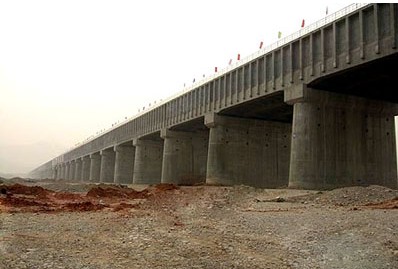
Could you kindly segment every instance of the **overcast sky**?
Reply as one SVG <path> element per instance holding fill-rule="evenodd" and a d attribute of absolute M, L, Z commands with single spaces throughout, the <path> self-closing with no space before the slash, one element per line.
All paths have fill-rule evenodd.
<path fill-rule="evenodd" d="M 186 1 L 169 0 L 119 1 L 87 1 L 83 0 L 73 1 L 12 1 L 0 0 L 0 172 L 25 172 L 65 151 L 79 142 L 114 123 L 137 113 L 138 109 L 182 90 L 184 83 L 191 84 L 193 79 L 212 74 L 215 67 L 222 68 L 239 53 L 244 57 L 256 51 L 262 40 L 266 46 L 276 41 L 279 30 L 285 36 L 299 30 L 303 19 L 307 25 L 325 16 L 326 8 L 332 13 L 346 6 L 347 2 L 261 1 L 248 0 L 240 1 L 218 1 L 214 0 Z M 10 153 L 16 147 L 20 149 L 16 156 Z"/>

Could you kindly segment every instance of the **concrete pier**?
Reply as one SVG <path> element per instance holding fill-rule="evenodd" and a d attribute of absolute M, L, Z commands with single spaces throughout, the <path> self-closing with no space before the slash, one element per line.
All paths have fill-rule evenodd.
<path fill-rule="evenodd" d="M 82 163 L 81 158 L 79 158 L 75 160 L 75 171 L 74 180 L 79 181 L 81 181 L 82 175 Z"/>
<path fill-rule="evenodd" d="M 70 169 L 69 180 L 73 181 L 75 180 L 75 176 L 76 164 L 75 160 L 72 160 L 71 162 Z"/>
<path fill-rule="evenodd" d="M 64 180 L 67 180 L 65 181 L 69 180 L 70 165 L 70 162 L 67 162 L 65 165 L 65 175 Z"/>
<path fill-rule="evenodd" d="M 115 162 L 115 183 L 128 184 L 132 184 L 133 182 L 134 161 L 135 157 L 135 149 L 132 144 L 132 142 L 116 146 L 114 149 L 116 153 Z"/>
<path fill-rule="evenodd" d="M 65 174 L 66 176 L 66 165 L 67 164 L 63 163 L 61 165 L 61 170 L 60 179 L 61 179 L 65 180 L 66 179 Z"/>
<path fill-rule="evenodd" d="M 308 88 L 303 85 L 288 91 L 284 99 L 289 103 L 294 105 L 291 158 L 289 187 L 295 188 L 318 189 L 327 189 L 346 186 L 359 185 L 377 184 L 397 189 L 397 175 L 396 152 L 394 118 L 398 111 L 398 107 L 396 104 L 323 91 Z"/>
<path fill-rule="evenodd" d="M 56 166 L 52 167 L 52 179 L 57 179 L 58 168 L 59 167 Z"/>
<path fill-rule="evenodd" d="M 164 140 L 164 145 L 162 171 L 161 183 L 172 183 L 180 185 L 192 185 L 206 182 L 206 176 L 207 159 L 208 149 L 208 131 L 194 132 L 190 132 L 172 131 L 164 128 L 161 132 L 161 136 Z"/>
<path fill-rule="evenodd" d="M 90 179 L 90 168 L 91 162 L 90 155 L 89 157 L 88 155 L 81 158 L 82 162 L 82 181 L 84 182 L 88 182 Z"/>
<path fill-rule="evenodd" d="M 101 162 L 101 156 L 99 152 L 96 152 L 98 153 L 90 154 L 90 176 L 89 178 L 90 182 L 100 182 L 100 178 Z"/>
<path fill-rule="evenodd" d="M 100 182 L 105 182 L 112 183 L 114 182 L 115 162 L 115 152 L 113 146 L 112 148 L 100 151 L 101 159 Z"/>
<path fill-rule="evenodd" d="M 134 139 L 133 144 L 135 147 L 135 158 L 134 163 L 133 184 L 156 184 L 161 182 L 162 163 L 163 151 L 163 141 L 157 140 Z"/>
<path fill-rule="evenodd" d="M 218 115 L 212 113 L 205 116 L 205 125 L 210 128 L 208 157 L 207 164 L 207 175 L 206 182 L 210 184 L 232 185 L 239 184 L 243 184 L 257 187 L 270 188 L 284 186 L 288 186 L 288 178 L 290 151 L 291 127 L 289 123 L 272 122 L 257 120 L 228 117 Z"/>
<path fill-rule="evenodd" d="M 58 180 L 62 179 L 62 164 L 58 164 L 57 166 L 56 164 L 57 171 L 56 180 Z"/>

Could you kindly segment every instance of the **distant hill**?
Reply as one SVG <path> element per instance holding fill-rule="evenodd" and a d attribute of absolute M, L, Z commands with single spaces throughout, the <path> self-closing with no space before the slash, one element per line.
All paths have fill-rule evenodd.
<path fill-rule="evenodd" d="M 37 167 L 43 163 L 55 157 L 65 151 L 65 147 L 46 142 L 40 142 L 32 144 L 24 145 L 14 145 L 8 146 L 0 145 L 0 176 L 7 178 L 15 176 L 25 176 L 28 172 Z"/>
<path fill-rule="evenodd" d="M 24 173 L 4 173 L 0 172 L 0 179 L 3 178 L 9 179 L 15 177 L 26 177 L 26 174 Z"/>

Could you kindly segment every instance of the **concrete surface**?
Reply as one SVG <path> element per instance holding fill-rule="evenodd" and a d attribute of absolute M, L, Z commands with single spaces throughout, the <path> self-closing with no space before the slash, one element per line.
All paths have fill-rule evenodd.
<path fill-rule="evenodd" d="M 192 185 L 206 182 L 207 155 L 208 151 L 208 131 L 196 132 L 184 132 L 172 131 L 164 128 L 161 132 L 161 136 L 164 140 L 163 162 L 162 169 L 162 176 L 161 183 L 172 183 L 180 185 Z"/>
<path fill-rule="evenodd" d="M 206 182 L 210 184 L 232 185 L 237 184 L 242 184 L 259 187 L 265 187 L 270 188 L 283 186 L 287 186 L 288 182 L 288 174 L 290 154 L 290 143 L 291 125 L 284 123 L 262 121 L 228 117 L 210 114 L 205 117 L 205 124 L 210 128 L 209 145 Z"/>
<path fill-rule="evenodd" d="M 100 182 L 112 183 L 114 182 L 115 162 L 115 152 L 113 146 L 112 148 L 100 151 L 101 159 L 100 180 Z"/>
<path fill-rule="evenodd" d="M 134 165 L 133 184 L 156 184 L 161 182 L 162 163 L 163 149 L 163 141 L 152 140 L 138 139 L 134 139 L 133 144 L 135 147 L 135 158 Z"/>
<path fill-rule="evenodd" d="M 135 157 L 135 146 L 134 148 L 131 141 L 129 144 L 127 144 L 115 146 L 116 157 L 115 158 L 115 183 L 128 184 L 132 184 L 133 182 L 134 161 Z"/>
<path fill-rule="evenodd" d="M 89 176 L 90 182 L 100 182 L 101 161 L 101 156 L 99 152 L 98 153 L 92 154 L 90 156 L 90 178 Z"/>

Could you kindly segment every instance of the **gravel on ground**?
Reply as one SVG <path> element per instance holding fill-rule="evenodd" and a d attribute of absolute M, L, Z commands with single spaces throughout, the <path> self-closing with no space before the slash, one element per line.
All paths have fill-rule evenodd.
<path fill-rule="evenodd" d="M 19 186 L 9 182 L 0 186 L 0 268 L 70 268 L 76 269 L 113 268 L 284 268 L 332 268 L 385 269 L 398 268 L 398 191 L 376 186 L 345 188 L 322 192 L 286 189 L 260 189 L 244 186 L 225 187 L 217 186 L 202 186 L 178 187 L 173 185 L 143 186 L 133 186 L 101 185 L 50 181 L 46 182 L 18 182 Z"/>

